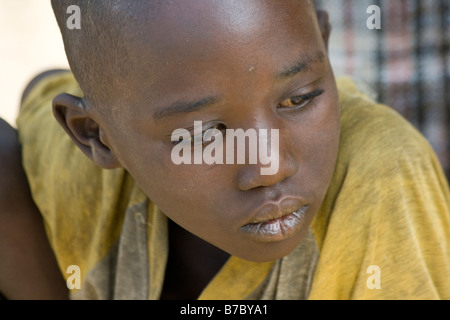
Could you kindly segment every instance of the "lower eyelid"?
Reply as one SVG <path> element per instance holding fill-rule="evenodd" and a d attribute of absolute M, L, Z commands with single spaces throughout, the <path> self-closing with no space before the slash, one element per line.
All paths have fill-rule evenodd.
<path fill-rule="evenodd" d="M 303 99 L 304 101 L 303 103 L 299 104 L 296 106 L 292 107 L 292 109 L 298 109 L 303 107 L 307 105 L 313 101 L 315 99 L 321 96 L 325 91 L 322 89 L 318 89 L 308 94 L 292 98 L 290 99 Z"/>
<path fill-rule="evenodd" d="M 315 98 L 309 98 L 305 99 L 304 97 L 296 97 L 291 99 L 292 100 L 292 104 L 295 106 L 299 106 L 304 105 L 311 101 L 311 100 Z M 294 100 L 299 100 L 299 102 L 297 102 Z"/>

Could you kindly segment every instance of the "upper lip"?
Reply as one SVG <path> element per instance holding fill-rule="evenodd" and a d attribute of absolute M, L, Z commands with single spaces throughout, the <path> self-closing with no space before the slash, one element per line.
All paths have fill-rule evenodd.
<path fill-rule="evenodd" d="M 298 210 L 306 205 L 304 201 L 295 197 L 286 197 L 278 201 L 274 201 L 266 202 L 251 214 L 251 218 L 248 224 L 258 224 L 276 220 L 280 219 Z"/>

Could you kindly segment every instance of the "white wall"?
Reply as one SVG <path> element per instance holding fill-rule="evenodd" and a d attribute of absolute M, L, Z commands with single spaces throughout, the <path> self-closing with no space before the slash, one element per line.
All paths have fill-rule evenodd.
<path fill-rule="evenodd" d="M 50 0 L 0 0 L 0 113 L 0 117 L 14 125 L 22 92 L 27 83 L 37 74 L 48 69 L 59 68 L 68 68 L 61 37 L 51 7 Z"/>

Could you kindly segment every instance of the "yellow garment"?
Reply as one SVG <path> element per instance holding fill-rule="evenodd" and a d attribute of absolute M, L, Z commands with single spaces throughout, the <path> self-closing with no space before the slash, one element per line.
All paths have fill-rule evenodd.
<path fill-rule="evenodd" d="M 325 200 L 311 226 L 314 236 L 304 241 L 294 253 L 273 263 L 257 264 L 232 257 L 206 288 L 200 298 L 229 299 L 258 298 L 296 299 L 301 298 L 322 299 L 450 299 L 450 195 L 447 181 L 433 152 L 423 137 L 392 110 L 376 104 L 359 92 L 351 79 L 340 79 L 338 83 L 341 106 L 341 141 L 339 157 L 334 176 Z M 47 77 L 36 85 L 24 102 L 18 120 L 19 134 L 23 147 L 23 159 L 33 196 L 44 217 L 48 235 L 64 275 L 69 265 L 78 265 L 81 271 L 82 289 L 73 291 L 73 298 L 124 299 L 158 299 L 162 290 L 167 253 L 167 219 L 139 188 L 129 174 L 122 170 L 100 170 L 77 149 L 53 118 L 51 104 L 53 97 L 62 92 L 83 96 L 71 74 L 65 73 Z"/>
<path fill-rule="evenodd" d="M 340 82 L 341 118 L 342 136 L 338 164 L 326 198 L 312 225 L 320 251 L 320 257 L 309 299 L 450 299 L 450 197 L 448 184 L 437 158 L 426 140 L 402 118 L 393 111 L 383 106 L 375 104 L 357 90 L 353 82 L 347 79 Z M 380 273 L 381 289 L 367 289 L 373 272 L 367 269 L 373 265 L 378 266 Z"/>

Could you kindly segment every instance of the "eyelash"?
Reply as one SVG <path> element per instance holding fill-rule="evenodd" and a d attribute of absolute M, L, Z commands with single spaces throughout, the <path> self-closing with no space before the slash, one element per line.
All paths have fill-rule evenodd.
<path fill-rule="evenodd" d="M 319 89 L 307 94 L 290 98 L 282 102 L 278 105 L 278 108 L 282 109 L 286 109 L 297 110 L 301 109 L 310 103 L 313 99 L 322 95 L 322 94 L 326 91 L 322 89 Z M 288 106 L 283 106 L 283 103 L 287 101 L 290 105 Z"/>
<path fill-rule="evenodd" d="M 226 131 L 226 127 L 224 124 L 220 123 L 210 128 L 205 129 L 201 134 L 202 136 L 201 141 L 202 139 L 202 145 L 205 146 L 206 146 L 214 141 L 210 137 L 208 140 L 210 141 L 205 141 L 205 135 L 208 130 L 216 130 L 221 131 L 223 136 L 224 136 Z M 195 138 L 195 136 L 191 135 L 191 142 L 193 145 Z M 182 140 L 178 140 L 180 141 L 174 141 L 173 144 L 176 145 L 182 142 Z M 212 135 L 213 138 L 216 135 Z"/>

